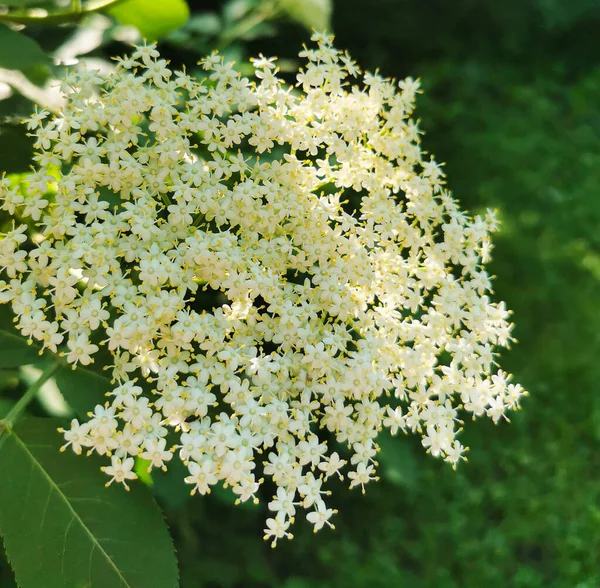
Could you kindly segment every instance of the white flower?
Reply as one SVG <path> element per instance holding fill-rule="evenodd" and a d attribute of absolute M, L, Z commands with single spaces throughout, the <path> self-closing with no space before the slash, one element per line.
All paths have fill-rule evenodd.
<path fill-rule="evenodd" d="M 200 82 L 181 72 L 171 72 L 154 45 L 139 47 L 107 77 L 88 71 L 71 72 L 62 85 L 67 104 L 59 117 L 37 112 L 28 121 L 36 149 L 35 168 L 22 184 L 0 179 L 0 209 L 27 221 L 0 238 L 0 266 L 10 280 L 0 283 L 0 302 L 11 303 L 22 334 L 63 355 L 71 365 L 92 363 L 99 339 L 112 357 L 109 367 L 115 383 L 107 406 L 98 406 L 86 424 L 75 421 L 65 434 L 65 447 L 112 456 L 105 473 L 121 484 L 133 478 L 133 455 L 149 460 L 151 467 L 167 468 L 175 455 L 188 467 L 191 492 L 205 494 L 218 482 L 231 488 L 240 501 L 255 499 L 266 478 L 276 486 L 265 533 L 274 542 L 286 536 L 298 509 L 304 508 L 316 531 L 330 522 L 328 479 L 347 475 L 352 488 L 376 479 L 377 436 L 382 428 L 420 434 L 426 451 L 456 466 L 466 451 L 458 440 L 463 412 L 500 422 L 526 392 L 503 372 L 494 373 L 497 349 L 511 343 L 509 311 L 491 300 L 491 279 L 485 270 L 497 221 L 492 212 L 470 219 L 446 190 L 441 165 L 421 151 L 419 126 L 411 117 L 419 83 L 411 79 L 395 82 L 361 72 L 348 55 L 334 49 L 330 35 L 314 34 L 317 46 L 300 52 L 308 61 L 297 77 L 297 92 L 283 83 L 273 58 L 254 59 L 255 81 L 246 80 L 216 53 L 201 60 L 208 77 Z M 165 446 L 170 430 L 181 436 L 175 448 Z M 29 225 L 35 225 L 36 238 L 25 244 Z"/>
<path fill-rule="evenodd" d="M 219 478 L 215 475 L 216 469 L 214 463 L 209 459 L 204 459 L 201 463 L 191 462 L 187 465 L 191 476 L 186 477 L 184 482 L 195 485 L 194 486 L 191 491 L 192 495 L 198 492 L 202 494 L 210 493 L 210 486 L 216 484 Z"/>
<path fill-rule="evenodd" d="M 316 532 L 322 528 L 326 523 L 331 529 L 335 528 L 333 524 L 329 523 L 329 520 L 333 514 L 337 513 L 337 511 L 326 507 L 322 502 L 318 504 L 317 509 L 312 511 L 308 513 L 306 518 L 310 523 L 314 525 L 314 532 Z"/>
<path fill-rule="evenodd" d="M 289 491 L 282 487 L 279 487 L 273 501 L 270 502 L 268 506 L 269 510 L 276 512 L 291 518 L 295 515 L 296 510 L 294 500 L 295 490 Z"/>
<path fill-rule="evenodd" d="M 65 451 L 68 446 L 71 446 L 74 452 L 79 456 L 82 452 L 82 447 L 88 445 L 88 439 L 87 437 L 90 430 L 90 424 L 88 423 L 79 424 L 78 419 L 72 419 L 69 430 L 59 429 L 59 432 L 63 433 L 67 443 L 61 447 L 61 451 Z"/>
<path fill-rule="evenodd" d="M 137 479 L 137 475 L 132 471 L 135 462 L 133 458 L 129 457 L 123 460 L 115 456 L 111 458 L 111 466 L 105 466 L 101 469 L 111 478 L 106 485 L 110 485 L 114 481 L 123 484 L 128 491 L 129 489 L 127 484 L 127 480 Z"/>
<path fill-rule="evenodd" d="M 144 442 L 144 451 L 139 455 L 144 459 L 150 462 L 150 466 L 147 471 L 151 471 L 152 467 L 162 468 L 165 472 L 167 469 L 165 463 L 170 461 L 174 455 L 170 451 L 166 450 L 166 439 L 161 438 L 159 439 L 149 439 Z"/>
<path fill-rule="evenodd" d="M 264 539 L 267 540 L 272 537 L 273 539 L 270 546 L 275 547 L 278 539 L 285 537 L 292 540 L 293 535 L 286 530 L 290 527 L 290 523 L 279 516 L 275 518 L 270 518 L 266 520 L 267 527 L 264 531 Z"/>
<path fill-rule="evenodd" d="M 91 356 L 99 349 L 97 345 L 90 343 L 86 335 L 80 334 L 74 339 L 70 339 L 66 342 L 71 352 L 67 356 L 67 361 L 75 365 L 79 362 L 83 365 L 89 365 L 93 360 Z"/>
<path fill-rule="evenodd" d="M 372 479 L 378 479 L 374 474 L 374 465 L 367 465 L 364 463 L 359 463 L 355 471 L 349 472 L 348 476 L 351 481 L 350 488 L 351 488 L 360 484 L 363 494 L 365 493 L 364 485 L 368 483 Z"/>

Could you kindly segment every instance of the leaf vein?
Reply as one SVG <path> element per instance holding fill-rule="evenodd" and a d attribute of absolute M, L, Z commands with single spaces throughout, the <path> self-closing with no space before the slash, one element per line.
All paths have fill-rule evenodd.
<path fill-rule="evenodd" d="M 30 457 L 32 464 L 32 472 L 35 465 L 46 480 L 48 484 L 56 490 L 58 495 L 71 513 L 72 518 L 67 529 L 68 531 L 74 520 L 76 520 L 88 536 L 93 545 L 97 547 L 121 581 L 125 587 L 131 587 L 114 561 L 97 539 L 89 528 L 72 506 L 67 496 L 61 492 L 59 487 L 49 474 L 31 452 L 29 448 L 17 434 L 12 430 L 9 431 L 15 440 Z M 61 568 L 64 570 L 64 552 L 63 550 Z M 64 550 L 66 542 L 66 532 L 63 547 Z"/>
<path fill-rule="evenodd" d="M 75 515 L 73 514 L 69 522 L 66 527 L 63 539 L 63 545 L 61 557 L 61 573 L 63 577 L 65 577 L 64 568 L 65 557 L 66 551 L 66 545 L 67 537 L 73 522 L 75 521 Z"/>
<path fill-rule="evenodd" d="M 42 516 L 40 526 L 40 531 L 43 529 L 45 522 L 46 515 L 50 501 L 50 498 L 54 490 L 52 486 L 50 486 L 46 501 L 46 502 Z"/>

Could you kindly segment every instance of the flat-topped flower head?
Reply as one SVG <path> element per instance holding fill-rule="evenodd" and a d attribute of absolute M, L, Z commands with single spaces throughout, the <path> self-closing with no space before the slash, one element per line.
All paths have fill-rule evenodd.
<path fill-rule="evenodd" d="M 112 457 L 104 471 L 119 484 L 134 478 L 133 459 L 141 455 L 152 468 L 166 469 L 176 457 L 186 465 L 192 493 L 207 494 L 216 483 L 231 487 L 239 502 L 260 497 L 260 487 L 267 478 L 277 487 L 264 534 L 272 541 L 291 536 L 288 528 L 303 509 L 315 529 L 334 525 L 328 480 L 333 476 L 363 490 L 377 475 L 377 438 L 382 428 L 420 434 L 426 451 L 456 466 L 466 451 L 457 438 L 464 413 L 503 421 L 506 411 L 516 409 L 524 391 L 496 366 L 497 349 L 511 343 L 509 311 L 491 299 L 491 280 L 484 267 L 491 253 L 490 232 L 498 228 L 494 212 L 470 218 L 446 190 L 442 166 L 422 153 L 420 131 L 411 116 L 419 86 L 413 78 L 398 82 L 360 71 L 348 55 L 336 50 L 329 35 L 315 34 L 316 45 L 301 52 L 306 61 L 292 88 L 280 78 L 276 60 L 262 56 L 254 60 L 255 80 L 244 78 L 217 53 L 203 59 L 204 77 L 197 80 L 182 72 L 172 72 L 153 45 L 139 47 L 108 76 L 77 69 L 63 83 L 67 106 L 57 117 L 39 111 L 27 121 L 34 138 L 36 167 L 21 186 L 0 182 L 0 207 L 37 228 L 34 240 L 26 240 L 25 224 L 6 234 L 0 245 L 0 265 L 9 279 L 1 284 L 0 300 L 11 303 L 22 333 L 45 348 L 61 352 L 69 363 L 90 366 L 101 349 L 109 354 L 114 387 L 106 407 L 98 407 L 86 424 L 74 420 L 65 445 Z M 174 447 L 166 443 L 170 430 L 180 437 Z"/>

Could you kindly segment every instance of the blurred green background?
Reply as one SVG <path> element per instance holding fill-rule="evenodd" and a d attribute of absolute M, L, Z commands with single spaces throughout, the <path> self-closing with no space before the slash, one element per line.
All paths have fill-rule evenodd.
<path fill-rule="evenodd" d="M 426 148 L 445 164 L 450 189 L 471 213 L 490 206 L 499 209 L 503 225 L 497 237 L 491 272 L 496 276 L 496 295 L 514 310 L 516 345 L 502 356 L 502 364 L 530 393 L 521 411 L 497 426 L 486 420 L 466 423 L 462 441 L 471 447 L 468 460 L 456 471 L 424 454 L 418 438 L 404 437 L 382 440 L 380 484 L 370 484 L 366 495 L 335 487 L 336 529 L 313 535 L 309 526 L 298 520 L 294 540 L 272 549 L 261 538 L 266 505 L 234 507 L 227 493 L 190 498 L 177 469 L 154 481 L 154 491 L 165 510 L 178 550 L 182 587 L 246 588 L 371 587 L 442 588 L 595 588 L 600 586 L 600 104 L 600 3 L 596 0 L 403 0 L 334 0 L 330 15 L 325 0 L 283 1 L 236 0 L 188 2 L 192 16 L 183 15 L 184 26 L 171 30 L 160 25 L 144 34 L 158 36 L 162 51 L 175 63 L 193 70 L 199 55 L 218 47 L 239 61 L 260 52 L 281 57 L 282 69 L 291 68 L 301 43 L 309 41 L 310 27 L 329 22 L 338 47 L 348 49 L 365 69 L 380 69 L 385 76 L 421 78 L 424 93 L 416 103 Z M 128 17 L 115 11 L 112 17 L 98 15 L 84 19 L 79 26 L 32 26 L 25 30 L 48 54 L 97 60 L 128 51 Z M 9 80 L 14 92 L 0 103 L 0 168 L 19 172 L 28 167 L 28 140 L 13 118 L 31 111 L 31 104 Z M 58 70 L 34 62 L 21 70 L 29 81 L 40 86 Z M 139 26 L 152 26 L 151 14 L 161 2 L 148 1 Z M 14 586 L 9 566 L 1 562 L 0 586 Z M 79 34 L 78 51 L 64 49 Z M 6 67 L 6 53 L 0 52 L 0 65 Z"/>

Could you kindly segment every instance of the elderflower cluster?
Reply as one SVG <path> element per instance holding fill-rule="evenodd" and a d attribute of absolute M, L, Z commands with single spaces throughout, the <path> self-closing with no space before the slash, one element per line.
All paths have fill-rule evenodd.
<path fill-rule="evenodd" d="M 326 481 L 336 476 L 361 489 L 376 476 L 377 436 L 382 429 L 419 433 L 426 451 L 455 465 L 466 451 L 457 438 L 460 411 L 499 420 L 516 407 L 523 392 L 495 364 L 496 350 L 512 341 L 506 308 L 490 300 L 490 277 L 484 269 L 491 250 L 489 234 L 498 225 L 492 212 L 472 218 L 463 213 L 444 187 L 441 165 L 423 155 L 412 110 L 419 83 L 409 78 L 399 83 L 360 71 L 348 55 L 334 49 L 331 37 L 315 33 L 316 46 L 299 53 L 307 61 L 293 88 L 283 82 L 273 59 L 254 59 L 256 81 L 247 79 L 215 53 L 200 62 L 206 73 L 201 80 L 170 70 L 153 45 L 139 47 L 107 77 L 91 71 L 72 71 L 62 83 L 67 105 L 58 117 L 40 111 L 27 121 L 35 141 L 35 170 L 16 188 L 6 177 L 0 183 L 0 208 L 25 222 L 4 236 L 0 244 L 0 265 L 9 280 L 0 283 L 0 301 L 11 303 L 21 334 L 64 356 L 73 366 L 92 364 L 95 354 L 106 351 L 114 385 L 109 401 L 65 432 L 66 446 L 110 457 L 109 479 L 127 485 L 138 457 L 163 470 L 176 456 L 186 465 L 191 492 L 208 493 L 216 483 L 230 487 L 240 501 L 254 499 L 265 478 L 276 486 L 264 532 L 274 541 L 285 536 L 301 507 L 316 530 L 332 523 Z M 36 228 L 29 240 L 27 226 Z"/>

